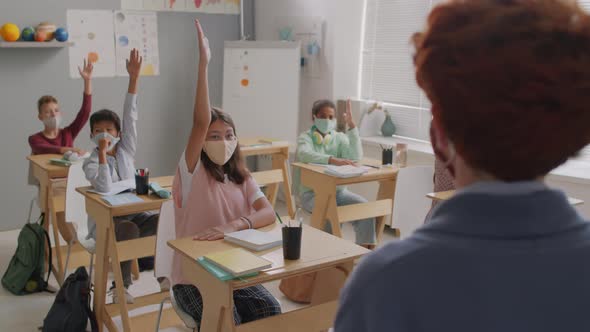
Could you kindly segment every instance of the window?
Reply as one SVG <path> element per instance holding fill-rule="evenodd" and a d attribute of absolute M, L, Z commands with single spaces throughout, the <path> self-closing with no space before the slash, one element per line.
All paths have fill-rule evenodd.
<path fill-rule="evenodd" d="M 431 9 L 443 0 L 366 0 L 361 60 L 359 92 L 361 99 L 383 102 L 385 108 L 389 111 L 396 126 L 398 135 L 423 140 L 429 140 L 430 110 L 430 103 L 416 83 L 412 58 L 414 50 L 411 40 L 413 33 L 420 31 L 425 27 L 427 17 Z M 590 145 L 582 150 L 576 160 L 590 162 Z M 580 6 L 590 12 L 590 0 L 578 0 Z"/>
<path fill-rule="evenodd" d="M 360 98 L 367 100 L 373 100 L 385 103 L 385 108 L 390 112 L 397 127 L 399 135 L 419 139 L 428 140 L 428 131 L 430 120 L 430 104 L 416 83 L 412 58 L 414 50 L 411 40 L 412 35 L 425 27 L 427 17 L 432 7 L 442 0 L 366 0 L 365 18 L 361 65 Z"/>

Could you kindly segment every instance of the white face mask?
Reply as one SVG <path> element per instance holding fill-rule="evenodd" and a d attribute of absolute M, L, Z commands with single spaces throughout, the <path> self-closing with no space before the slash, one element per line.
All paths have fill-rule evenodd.
<path fill-rule="evenodd" d="M 233 155 L 238 143 L 238 139 L 234 139 L 234 140 L 206 141 L 204 145 L 203 149 L 209 158 L 216 164 L 221 166 L 225 165 L 232 156 Z"/>
<path fill-rule="evenodd" d="M 44 124 L 47 128 L 52 129 L 59 128 L 59 127 L 61 123 L 61 116 L 57 115 L 53 117 L 45 118 L 43 121 Z"/>
<path fill-rule="evenodd" d="M 105 132 L 100 133 L 95 135 L 91 138 L 94 143 L 98 146 L 99 146 L 99 141 L 106 138 L 110 141 L 110 145 L 108 146 L 107 151 L 111 151 L 120 140 L 120 138 L 119 137 L 115 137 L 106 132 Z"/>
<path fill-rule="evenodd" d="M 335 130 L 337 125 L 337 123 L 335 119 L 329 120 L 331 119 L 325 119 L 315 118 L 314 120 L 314 124 L 317 129 L 323 134 L 327 134 Z"/>

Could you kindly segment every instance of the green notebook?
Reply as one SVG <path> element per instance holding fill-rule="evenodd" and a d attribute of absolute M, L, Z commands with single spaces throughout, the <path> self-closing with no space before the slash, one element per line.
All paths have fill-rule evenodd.
<path fill-rule="evenodd" d="M 230 273 L 220 268 L 204 259 L 204 257 L 200 257 L 196 259 L 198 263 L 209 272 L 222 281 L 226 281 L 234 279 L 239 279 L 252 277 L 258 275 L 258 272 L 256 272 L 246 275 L 239 277 L 235 277 Z"/>

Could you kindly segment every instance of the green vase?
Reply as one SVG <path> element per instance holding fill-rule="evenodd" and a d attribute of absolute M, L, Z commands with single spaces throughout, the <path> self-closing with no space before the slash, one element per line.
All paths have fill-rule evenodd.
<path fill-rule="evenodd" d="M 381 131 L 383 136 L 388 137 L 390 137 L 394 135 L 396 131 L 396 128 L 389 114 L 386 114 L 386 117 L 381 127 Z"/>

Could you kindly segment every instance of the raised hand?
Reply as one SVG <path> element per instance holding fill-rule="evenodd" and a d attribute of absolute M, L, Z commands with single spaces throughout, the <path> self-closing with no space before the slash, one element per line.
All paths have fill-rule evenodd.
<path fill-rule="evenodd" d="M 126 60 L 126 65 L 130 78 L 137 79 L 139 76 L 141 69 L 143 58 L 139 55 L 139 51 L 136 49 L 132 49 L 130 53 L 130 58 Z"/>
<path fill-rule="evenodd" d="M 88 59 L 84 59 L 83 68 L 82 68 L 78 66 L 79 73 L 82 78 L 86 81 L 90 80 L 92 76 L 93 68 L 93 64 L 89 61 L 86 60 Z"/>
<path fill-rule="evenodd" d="M 199 46 L 199 57 L 200 65 L 207 66 L 211 58 L 211 53 L 208 40 L 204 33 L 199 21 L 195 19 L 195 26 L 197 30 L 197 35 Z"/>
<path fill-rule="evenodd" d="M 356 125 L 353 119 L 351 109 L 351 101 L 349 98 L 347 101 L 346 107 L 346 111 L 344 115 L 344 120 L 346 123 L 349 129 L 355 128 L 357 126 Z"/>

